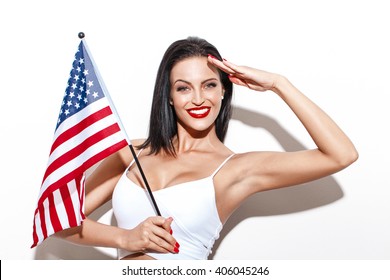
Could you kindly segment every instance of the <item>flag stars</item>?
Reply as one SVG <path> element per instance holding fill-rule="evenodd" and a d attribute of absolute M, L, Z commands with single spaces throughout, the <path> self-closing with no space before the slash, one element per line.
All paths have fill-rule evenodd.
<path fill-rule="evenodd" d="M 90 63 L 87 57 L 83 57 L 83 50 L 81 48 L 76 55 L 72 64 L 72 68 L 69 74 L 62 102 L 60 113 L 58 116 L 58 123 L 57 127 L 68 118 L 79 112 L 92 103 L 104 97 L 104 93 L 102 90 L 95 72 L 93 66 L 87 67 Z"/>

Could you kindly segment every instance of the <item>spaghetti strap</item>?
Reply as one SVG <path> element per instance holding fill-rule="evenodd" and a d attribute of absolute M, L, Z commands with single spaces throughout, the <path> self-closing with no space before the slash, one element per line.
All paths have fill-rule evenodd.
<path fill-rule="evenodd" d="M 133 159 L 130 163 L 128 167 L 126 168 L 126 172 L 129 172 L 130 167 L 134 164 L 135 160 L 134 157 Z M 137 157 L 140 155 L 143 150 L 144 149 L 140 149 L 137 154 Z"/>
<path fill-rule="evenodd" d="M 223 161 L 220 165 L 213 173 L 211 176 L 213 178 L 217 173 L 225 164 L 228 160 L 234 156 L 235 155 L 234 153 L 232 154 Z"/>

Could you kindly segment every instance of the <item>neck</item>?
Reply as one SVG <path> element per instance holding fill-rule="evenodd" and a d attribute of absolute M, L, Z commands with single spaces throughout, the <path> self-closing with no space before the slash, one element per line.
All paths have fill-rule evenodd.
<path fill-rule="evenodd" d="M 210 127 L 208 130 L 202 131 L 189 131 L 182 127 L 178 125 L 178 131 L 177 135 L 173 138 L 173 143 L 177 154 L 183 153 L 187 153 L 193 151 L 209 151 L 210 149 L 214 150 L 215 147 L 222 144 L 216 135 L 215 126 Z"/>

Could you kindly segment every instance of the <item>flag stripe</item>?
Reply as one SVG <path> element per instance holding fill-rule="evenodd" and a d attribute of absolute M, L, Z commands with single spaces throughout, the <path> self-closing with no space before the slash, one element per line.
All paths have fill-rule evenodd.
<path fill-rule="evenodd" d="M 99 152 L 92 156 L 88 159 L 80 166 L 76 168 L 72 171 L 68 173 L 64 176 L 48 186 L 42 194 L 38 202 L 38 203 L 42 203 L 44 199 L 48 198 L 46 193 L 48 193 L 52 192 L 61 186 L 65 184 L 75 177 L 82 173 L 85 168 L 88 168 L 92 166 L 112 153 L 126 146 L 127 146 L 127 144 L 126 140 L 122 140 L 122 141 L 109 147 L 106 149 Z"/>
<path fill-rule="evenodd" d="M 59 157 L 52 163 L 48 167 L 45 173 L 43 181 L 45 181 L 48 176 L 53 172 L 68 162 L 72 160 L 87 150 L 91 146 L 104 139 L 108 136 L 120 131 L 118 124 L 114 124 L 94 134 L 87 138 L 81 143 L 77 146 L 65 153 Z"/>
<path fill-rule="evenodd" d="M 70 128 L 76 125 L 81 121 L 88 117 L 91 113 L 96 112 L 108 106 L 107 98 L 102 98 L 100 99 L 95 101 L 76 114 L 71 116 L 61 123 L 55 131 L 53 138 L 53 142 L 63 133 L 69 129 Z"/>
<path fill-rule="evenodd" d="M 62 230 L 62 227 L 58 217 L 57 212 L 55 205 L 54 193 L 50 193 L 48 196 L 49 209 L 50 219 L 54 232 Z"/>
<path fill-rule="evenodd" d="M 89 161 L 90 158 L 96 158 L 95 155 L 100 153 L 108 148 L 112 146 L 112 149 L 108 149 L 109 153 L 105 153 L 99 158 L 102 159 L 110 153 L 114 152 L 114 149 L 118 147 L 117 144 L 119 143 L 121 147 L 126 146 L 126 142 L 120 139 L 121 134 L 122 133 L 118 132 L 110 136 L 95 144 L 94 146 L 90 147 L 77 157 L 71 160 L 56 170 L 51 173 L 46 179 L 42 185 L 41 190 L 41 196 L 49 186 L 57 186 L 65 184 L 71 180 L 72 180 L 72 176 L 77 176 L 83 172 L 83 167 L 87 169 L 99 161 Z M 51 189 L 52 191 L 56 189 Z"/>
<path fill-rule="evenodd" d="M 68 187 L 60 188 L 60 191 L 62 200 L 64 203 L 65 208 L 70 227 L 78 226 L 77 225 L 77 221 L 74 210 L 73 209 L 73 204 L 71 198 L 71 194 L 69 190 L 70 185 L 74 182 L 72 181 L 68 183 Z"/>
<path fill-rule="evenodd" d="M 83 176 L 81 180 L 77 181 L 76 182 L 77 193 L 79 194 L 80 207 L 79 208 L 79 215 L 83 218 L 81 219 L 85 219 L 84 210 L 84 198 L 85 194 L 83 186 L 84 186 L 85 182 L 85 176 Z"/>
<path fill-rule="evenodd" d="M 59 189 L 58 189 L 53 192 L 55 199 L 54 201 L 59 221 L 63 229 L 68 228 L 69 228 L 69 223 L 67 217 L 65 206 L 62 200 L 62 197 Z"/>
<path fill-rule="evenodd" d="M 63 143 L 67 141 L 94 123 L 112 114 L 111 110 L 108 106 L 90 115 L 86 118 L 81 121 L 77 124 L 70 128 L 59 136 L 54 142 L 51 149 L 50 154 L 59 146 Z"/>
<path fill-rule="evenodd" d="M 63 143 L 54 150 L 50 156 L 48 162 L 48 166 L 59 157 L 66 153 L 72 149 L 76 146 L 81 144 L 87 138 L 95 133 L 104 129 L 113 124 L 116 124 L 116 120 L 114 115 L 109 115 L 95 122 L 88 127 L 87 127 L 78 134 L 73 137 L 67 141 Z"/>

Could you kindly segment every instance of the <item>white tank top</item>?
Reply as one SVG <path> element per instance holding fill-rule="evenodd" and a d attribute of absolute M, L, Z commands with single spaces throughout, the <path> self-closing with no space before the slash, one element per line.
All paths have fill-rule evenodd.
<path fill-rule="evenodd" d="M 154 198 L 163 217 L 173 217 L 172 226 L 173 236 L 180 245 L 180 252 L 176 254 L 170 253 L 162 253 L 146 252 L 146 254 L 156 259 L 171 260 L 198 259 L 205 260 L 211 252 L 211 249 L 216 239 L 218 239 L 222 226 L 216 206 L 213 177 L 234 154 L 232 154 L 222 162 L 218 168 L 209 176 L 205 178 L 178 184 L 159 190 L 153 192 Z M 134 160 L 122 175 L 117 184 L 114 190 L 112 200 L 113 210 L 119 227 L 127 229 L 135 228 L 139 224 L 147 218 L 156 215 L 153 205 L 149 198 L 147 191 L 137 185 L 127 177 L 127 173 Z M 130 252 L 122 249 L 118 249 L 118 257 L 119 259 L 136 252 Z"/>

